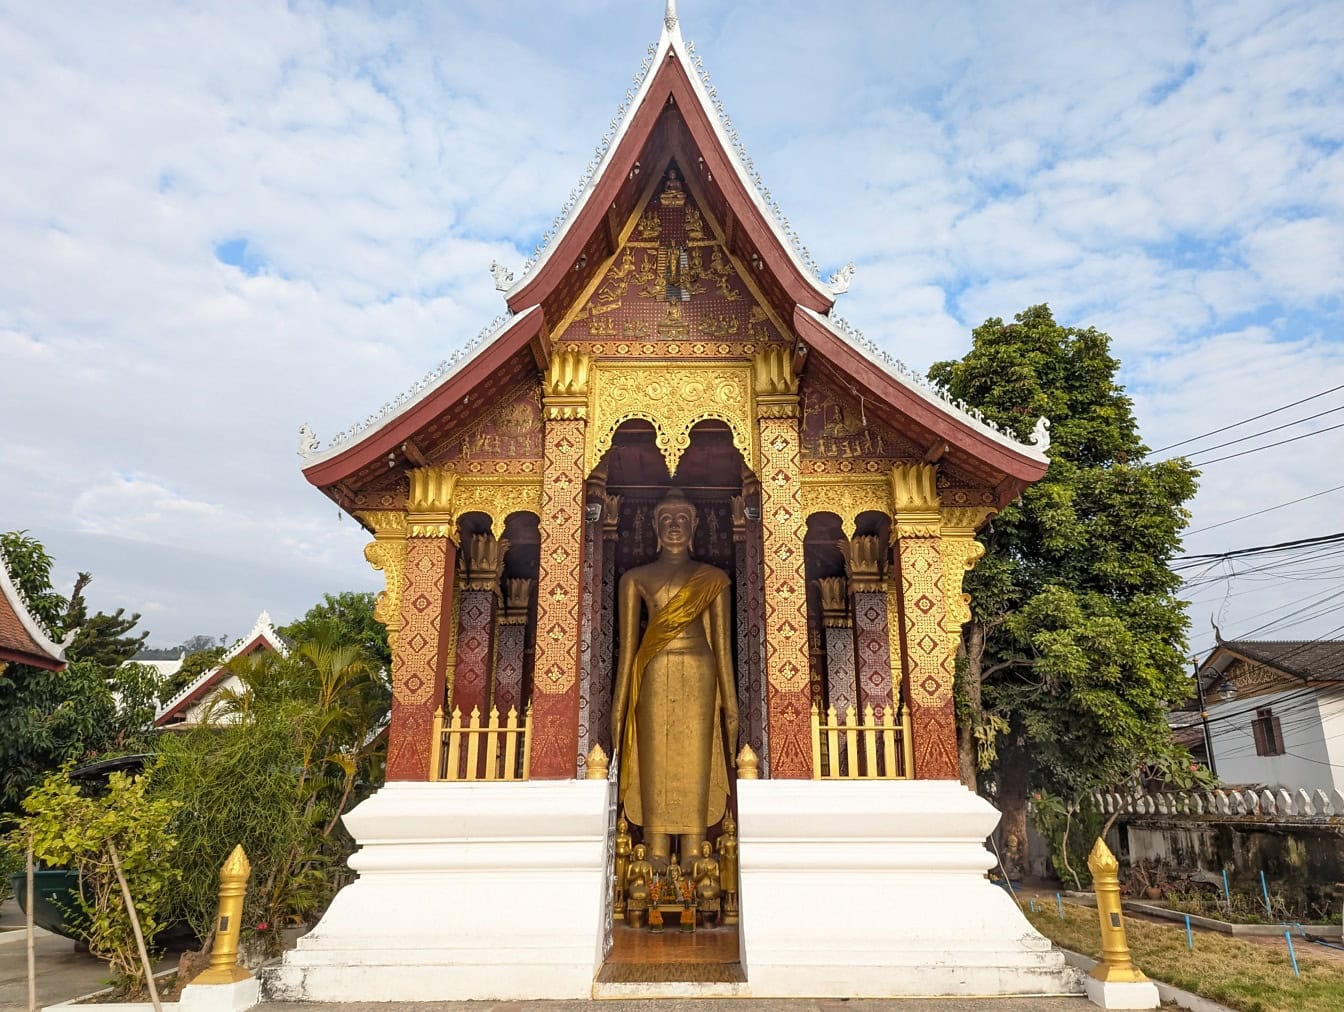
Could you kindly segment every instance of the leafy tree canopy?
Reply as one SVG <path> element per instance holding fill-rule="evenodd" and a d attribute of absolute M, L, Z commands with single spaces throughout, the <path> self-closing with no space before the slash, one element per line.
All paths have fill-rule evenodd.
<path fill-rule="evenodd" d="M 385 627 L 373 617 L 375 595 L 370 592 L 347 592 L 324 594 L 322 602 L 311 607 L 302 617 L 278 630 L 287 639 L 296 641 L 318 639 L 332 640 L 362 647 L 378 667 L 390 672 L 392 660 L 390 647 Z"/>
<path fill-rule="evenodd" d="M 58 637 L 64 632 L 67 600 L 53 588 L 50 577 L 53 561 L 41 543 L 24 531 L 0 532 L 0 547 L 8 561 L 10 575 L 19 589 L 26 597 L 31 612 Z"/>
<path fill-rule="evenodd" d="M 935 363 L 929 377 L 1023 438 L 1043 414 L 1051 423 L 1050 467 L 1045 477 L 999 514 L 984 539 L 987 554 L 967 579 L 974 616 L 964 629 L 958 672 L 959 731 L 963 778 L 974 784 L 978 772 L 991 772 L 1007 831 L 1025 840 L 1023 809 L 1028 788 L 1051 791 L 1069 798 L 1118 782 L 1146 763 L 1173 758 L 1165 711 L 1189 693 L 1189 676 L 1184 664 L 1186 620 L 1176 595 L 1181 582 L 1166 564 L 1178 552 L 1197 473 L 1185 460 L 1148 462 L 1131 402 L 1117 381 L 1119 362 L 1110 352 L 1110 338 L 1101 331 L 1060 326 L 1045 305 L 1028 308 L 1009 323 L 993 317 L 974 330 L 972 349 L 961 361 Z"/>

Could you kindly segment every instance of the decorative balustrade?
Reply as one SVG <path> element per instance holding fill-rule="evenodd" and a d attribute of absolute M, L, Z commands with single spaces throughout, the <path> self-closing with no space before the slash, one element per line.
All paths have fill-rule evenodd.
<path fill-rule="evenodd" d="M 1222 789 L 1209 791 L 1181 792 L 1162 792 L 1154 794 L 1125 794 L 1106 792 L 1092 794 L 1093 800 L 1107 816 L 1118 812 L 1124 815 L 1174 817 L 1241 818 L 1267 820 L 1318 820 L 1344 817 L 1344 795 L 1338 790 L 1314 790 Z"/>
<path fill-rule="evenodd" d="M 520 726 L 516 708 L 511 707 L 501 727 L 499 710 L 492 706 L 486 725 L 482 727 L 480 709 L 474 706 L 464 728 L 460 708 L 454 708 L 447 726 L 441 706 L 434 713 L 429 780 L 434 781 L 520 781 L 529 779 L 532 713 L 529 705 Z"/>
<path fill-rule="evenodd" d="M 879 720 L 871 705 L 865 705 L 861 722 L 853 706 L 846 707 L 842 722 L 833 706 L 824 715 L 815 703 L 811 708 L 812 778 L 827 780 L 870 780 L 911 779 L 913 769 L 913 748 L 908 708 L 904 710 L 899 725 L 893 720 L 893 707 L 885 707 Z"/>

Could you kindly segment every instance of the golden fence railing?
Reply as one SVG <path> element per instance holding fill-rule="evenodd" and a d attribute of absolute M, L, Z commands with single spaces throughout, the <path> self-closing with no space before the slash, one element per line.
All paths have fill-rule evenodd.
<path fill-rule="evenodd" d="M 900 723 L 894 722 L 892 706 L 884 707 L 881 718 L 877 717 L 871 705 L 865 706 L 861 721 L 852 706 L 847 707 L 841 721 L 834 707 L 828 708 L 824 716 L 817 705 L 813 704 L 811 711 L 813 779 L 844 780 L 911 779 L 913 767 L 913 748 L 908 708 L 903 708 Z"/>
<path fill-rule="evenodd" d="M 518 781 L 530 779 L 531 711 L 530 705 L 520 726 L 517 709 L 511 707 L 501 727 L 498 709 L 492 706 L 486 725 L 482 727 L 480 709 L 474 707 L 464 728 L 460 708 L 455 708 L 446 727 L 442 707 L 435 710 L 433 725 L 429 777 L 430 781 Z"/>

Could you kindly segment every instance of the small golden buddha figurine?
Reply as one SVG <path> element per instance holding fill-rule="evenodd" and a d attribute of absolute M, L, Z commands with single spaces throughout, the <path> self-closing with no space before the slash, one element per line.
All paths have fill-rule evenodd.
<path fill-rule="evenodd" d="M 697 902 L 702 905 L 716 904 L 722 894 L 720 864 L 712 855 L 711 845 L 707 840 L 701 843 L 700 855 L 693 867 L 692 874 Z"/>
<path fill-rule="evenodd" d="M 718 840 L 721 889 L 725 896 L 725 914 L 736 916 L 738 884 L 738 843 L 735 833 L 735 822 L 730 814 L 726 814 L 723 821 L 723 830 Z"/>
<path fill-rule="evenodd" d="M 739 724 L 732 664 L 729 579 L 722 569 L 690 559 L 690 548 L 697 521 L 695 507 L 674 487 L 652 512 L 660 556 L 655 562 L 630 569 L 622 577 L 618 589 L 619 656 L 612 708 L 612 742 L 620 742 L 620 796 L 630 823 L 642 826 L 653 864 L 661 871 L 670 859 L 673 837 L 680 837 L 679 852 L 688 858 L 696 854 L 709 826 L 719 821 L 726 808 L 728 780 L 720 713 L 729 749 L 735 755 Z M 642 608 L 650 613 L 642 640 L 639 629 Z"/>
<path fill-rule="evenodd" d="M 622 917 L 625 907 L 626 874 L 632 851 L 632 842 L 626 819 L 622 816 L 617 823 L 617 832 L 614 843 L 615 883 L 614 912 L 617 918 Z"/>
<path fill-rule="evenodd" d="M 651 864 L 646 858 L 646 847 L 642 843 L 635 846 L 633 854 L 634 860 L 629 863 L 626 870 L 625 887 L 626 904 L 632 909 L 647 909 L 651 896 L 651 886 L 654 879 L 654 872 Z"/>
<path fill-rule="evenodd" d="M 674 859 L 669 864 L 667 875 L 667 884 L 664 899 L 671 902 L 681 902 L 685 899 L 684 890 L 684 875 L 680 863 Z"/>

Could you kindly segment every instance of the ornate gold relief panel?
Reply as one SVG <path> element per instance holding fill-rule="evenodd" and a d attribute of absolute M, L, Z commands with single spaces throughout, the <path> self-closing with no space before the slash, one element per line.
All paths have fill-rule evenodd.
<path fill-rule="evenodd" d="M 702 420 L 715 419 L 728 424 L 735 445 L 751 468 L 756 467 L 754 402 L 751 361 L 702 363 L 663 360 L 629 365 L 619 361 L 594 361 L 589 379 L 591 404 L 586 467 L 590 473 L 610 448 L 615 431 L 623 422 L 637 418 L 650 422 L 656 431 L 656 443 L 674 476 L 681 457 L 690 444 L 691 429 Z"/>
<path fill-rule="evenodd" d="M 463 475 L 459 477 L 452 503 L 452 521 L 455 529 L 463 516 L 474 511 L 490 515 L 492 531 L 496 539 L 502 538 L 507 517 L 515 512 L 531 512 L 540 517 L 542 508 L 542 476 L 486 475 Z"/>
<path fill-rule="evenodd" d="M 839 515 L 845 535 L 850 538 L 855 537 L 858 515 L 873 510 L 890 516 L 892 508 L 890 480 L 888 474 L 817 474 L 804 472 L 801 479 L 802 501 L 805 516 L 820 512 L 829 512 Z"/>

